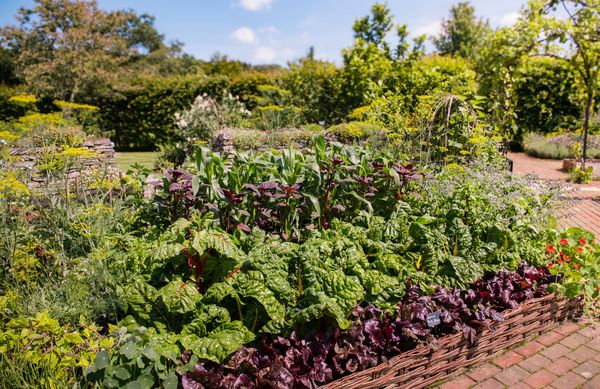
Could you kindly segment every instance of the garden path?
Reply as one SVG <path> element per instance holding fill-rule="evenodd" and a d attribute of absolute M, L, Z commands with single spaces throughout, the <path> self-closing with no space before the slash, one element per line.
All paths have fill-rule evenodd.
<path fill-rule="evenodd" d="M 470 388 L 485 389 L 508 388 L 542 388 L 565 389 L 577 388 L 590 389 L 600 389 L 600 328 L 579 323 L 565 322 L 558 327 L 537 338 L 501 355 L 493 360 L 478 366 L 474 369 L 441 385 L 438 389 L 461 389 Z"/>
<path fill-rule="evenodd" d="M 511 153 L 508 157 L 514 161 L 514 173 L 523 175 L 528 174 L 533 174 L 541 179 L 559 183 L 562 189 L 563 202 L 564 206 L 559 211 L 557 216 L 558 222 L 561 227 L 581 227 L 594 233 L 599 240 L 600 238 L 600 182 L 595 182 L 588 184 L 573 184 L 566 182 L 568 175 L 560 170 L 563 162 L 555 160 L 546 160 L 531 157 L 523 153 Z"/>
<path fill-rule="evenodd" d="M 484 389 L 507 388 L 544 388 L 567 389 L 573 388 L 600 389 L 600 326 L 594 327 L 584 323 L 565 322 L 555 329 L 482 365 L 441 385 L 438 389 L 454 389 L 473 388 Z M 561 186 L 562 206 L 558 211 L 557 220 L 561 227 L 576 226 L 592 231 L 600 239 L 600 182 L 581 185 L 571 184 L 566 181 L 568 176 L 561 170 L 561 161 L 532 158 L 523 153 L 511 153 L 508 157 L 514 161 L 513 172 L 520 175 L 533 174 L 544 180 L 556 182 Z"/>

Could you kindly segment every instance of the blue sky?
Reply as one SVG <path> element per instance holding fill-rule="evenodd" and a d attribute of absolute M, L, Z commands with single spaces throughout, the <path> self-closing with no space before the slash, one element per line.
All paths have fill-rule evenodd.
<path fill-rule="evenodd" d="M 131 8 L 140 13 L 146 13 L 156 16 L 156 28 L 166 36 L 167 40 L 178 40 L 184 42 L 184 51 L 198 58 L 207 59 L 216 52 L 254 64 L 271 63 L 284 64 L 305 54 L 310 46 L 314 46 L 318 57 L 337 62 L 341 61 L 340 51 L 352 44 L 352 25 L 355 19 L 368 14 L 373 0 L 98 0 L 99 7 L 107 10 Z M 407 24 L 414 35 L 422 33 L 433 34 L 438 31 L 441 19 L 448 16 L 450 7 L 460 0 L 389 0 L 388 4 L 394 14 L 396 23 Z M 525 0 L 471 0 L 479 15 L 489 20 L 493 26 L 512 24 L 518 15 L 519 9 L 525 4 Z M 17 9 L 22 6 L 31 7 L 34 0 L 0 0 L 0 25 L 13 22 Z"/>

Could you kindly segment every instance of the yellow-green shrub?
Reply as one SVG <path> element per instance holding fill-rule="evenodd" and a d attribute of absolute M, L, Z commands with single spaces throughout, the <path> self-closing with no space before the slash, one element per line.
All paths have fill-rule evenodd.
<path fill-rule="evenodd" d="M 337 137 L 341 142 L 348 142 L 365 139 L 372 136 L 385 133 L 385 129 L 379 125 L 366 122 L 352 121 L 353 122 L 344 123 L 332 126 L 327 129 L 327 132 Z"/>

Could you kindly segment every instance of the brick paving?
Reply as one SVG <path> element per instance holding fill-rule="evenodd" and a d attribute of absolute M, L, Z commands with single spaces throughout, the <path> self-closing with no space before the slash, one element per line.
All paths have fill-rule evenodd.
<path fill-rule="evenodd" d="M 523 153 L 511 153 L 508 157 L 514 161 L 513 173 L 521 175 L 532 174 L 543 180 L 553 182 L 560 185 L 564 201 L 564 207 L 558 211 L 557 220 L 560 227 L 579 227 L 593 232 L 600 239 L 600 182 L 595 182 L 588 184 L 572 184 L 567 182 L 568 175 L 560 170 L 562 166 L 562 161 L 538 159 L 531 157 Z"/>
<path fill-rule="evenodd" d="M 572 322 L 565 322 L 556 328 L 477 367 L 466 373 L 440 385 L 438 389 L 469 388 L 542 388 L 565 389 L 575 388 L 592 389 L 600 389 L 600 327 Z M 593 232 L 600 239 L 600 182 L 582 185 L 566 183 L 567 175 L 560 170 L 562 162 L 532 158 L 523 153 L 512 153 L 508 156 L 514 161 L 513 173 L 522 175 L 533 174 L 543 180 L 551 181 L 560 185 L 564 201 L 562 209 L 558 211 L 557 220 L 560 227 L 577 226 Z"/>
<path fill-rule="evenodd" d="M 440 385 L 438 389 L 491 388 L 542 388 L 565 389 L 573 388 L 594 389 L 600 389 L 600 329 L 580 323 L 566 322 L 535 340 L 531 341 L 471 370 L 466 373 Z M 544 343 L 540 342 L 541 337 L 545 339 Z"/>

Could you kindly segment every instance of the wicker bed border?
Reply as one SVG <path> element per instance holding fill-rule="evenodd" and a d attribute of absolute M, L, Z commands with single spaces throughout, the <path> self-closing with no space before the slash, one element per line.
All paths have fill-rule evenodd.
<path fill-rule="evenodd" d="M 413 350 L 401 354 L 372 368 L 341 378 L 321 387 L 326 389 L 392 388 L 396 387 L 409 388 L 423 388 L 441 380 L 459 375 L 469 368 L 498 355 L 507 349 L 557 326 L 559 322 L 580 316 L 582 312 L 582 298 L 567 299 L 554 293 L 546 296 L 526 301 L 515 309 L 502 311 L 505 321 L 494 324 L 495 332 L 486 329 L 478 333 L 476 343 L 470 346 L 460 333 L 449 335 L 438 339 L 439 349 L 433 350 L 426 346 L 420 346 Z"/>

